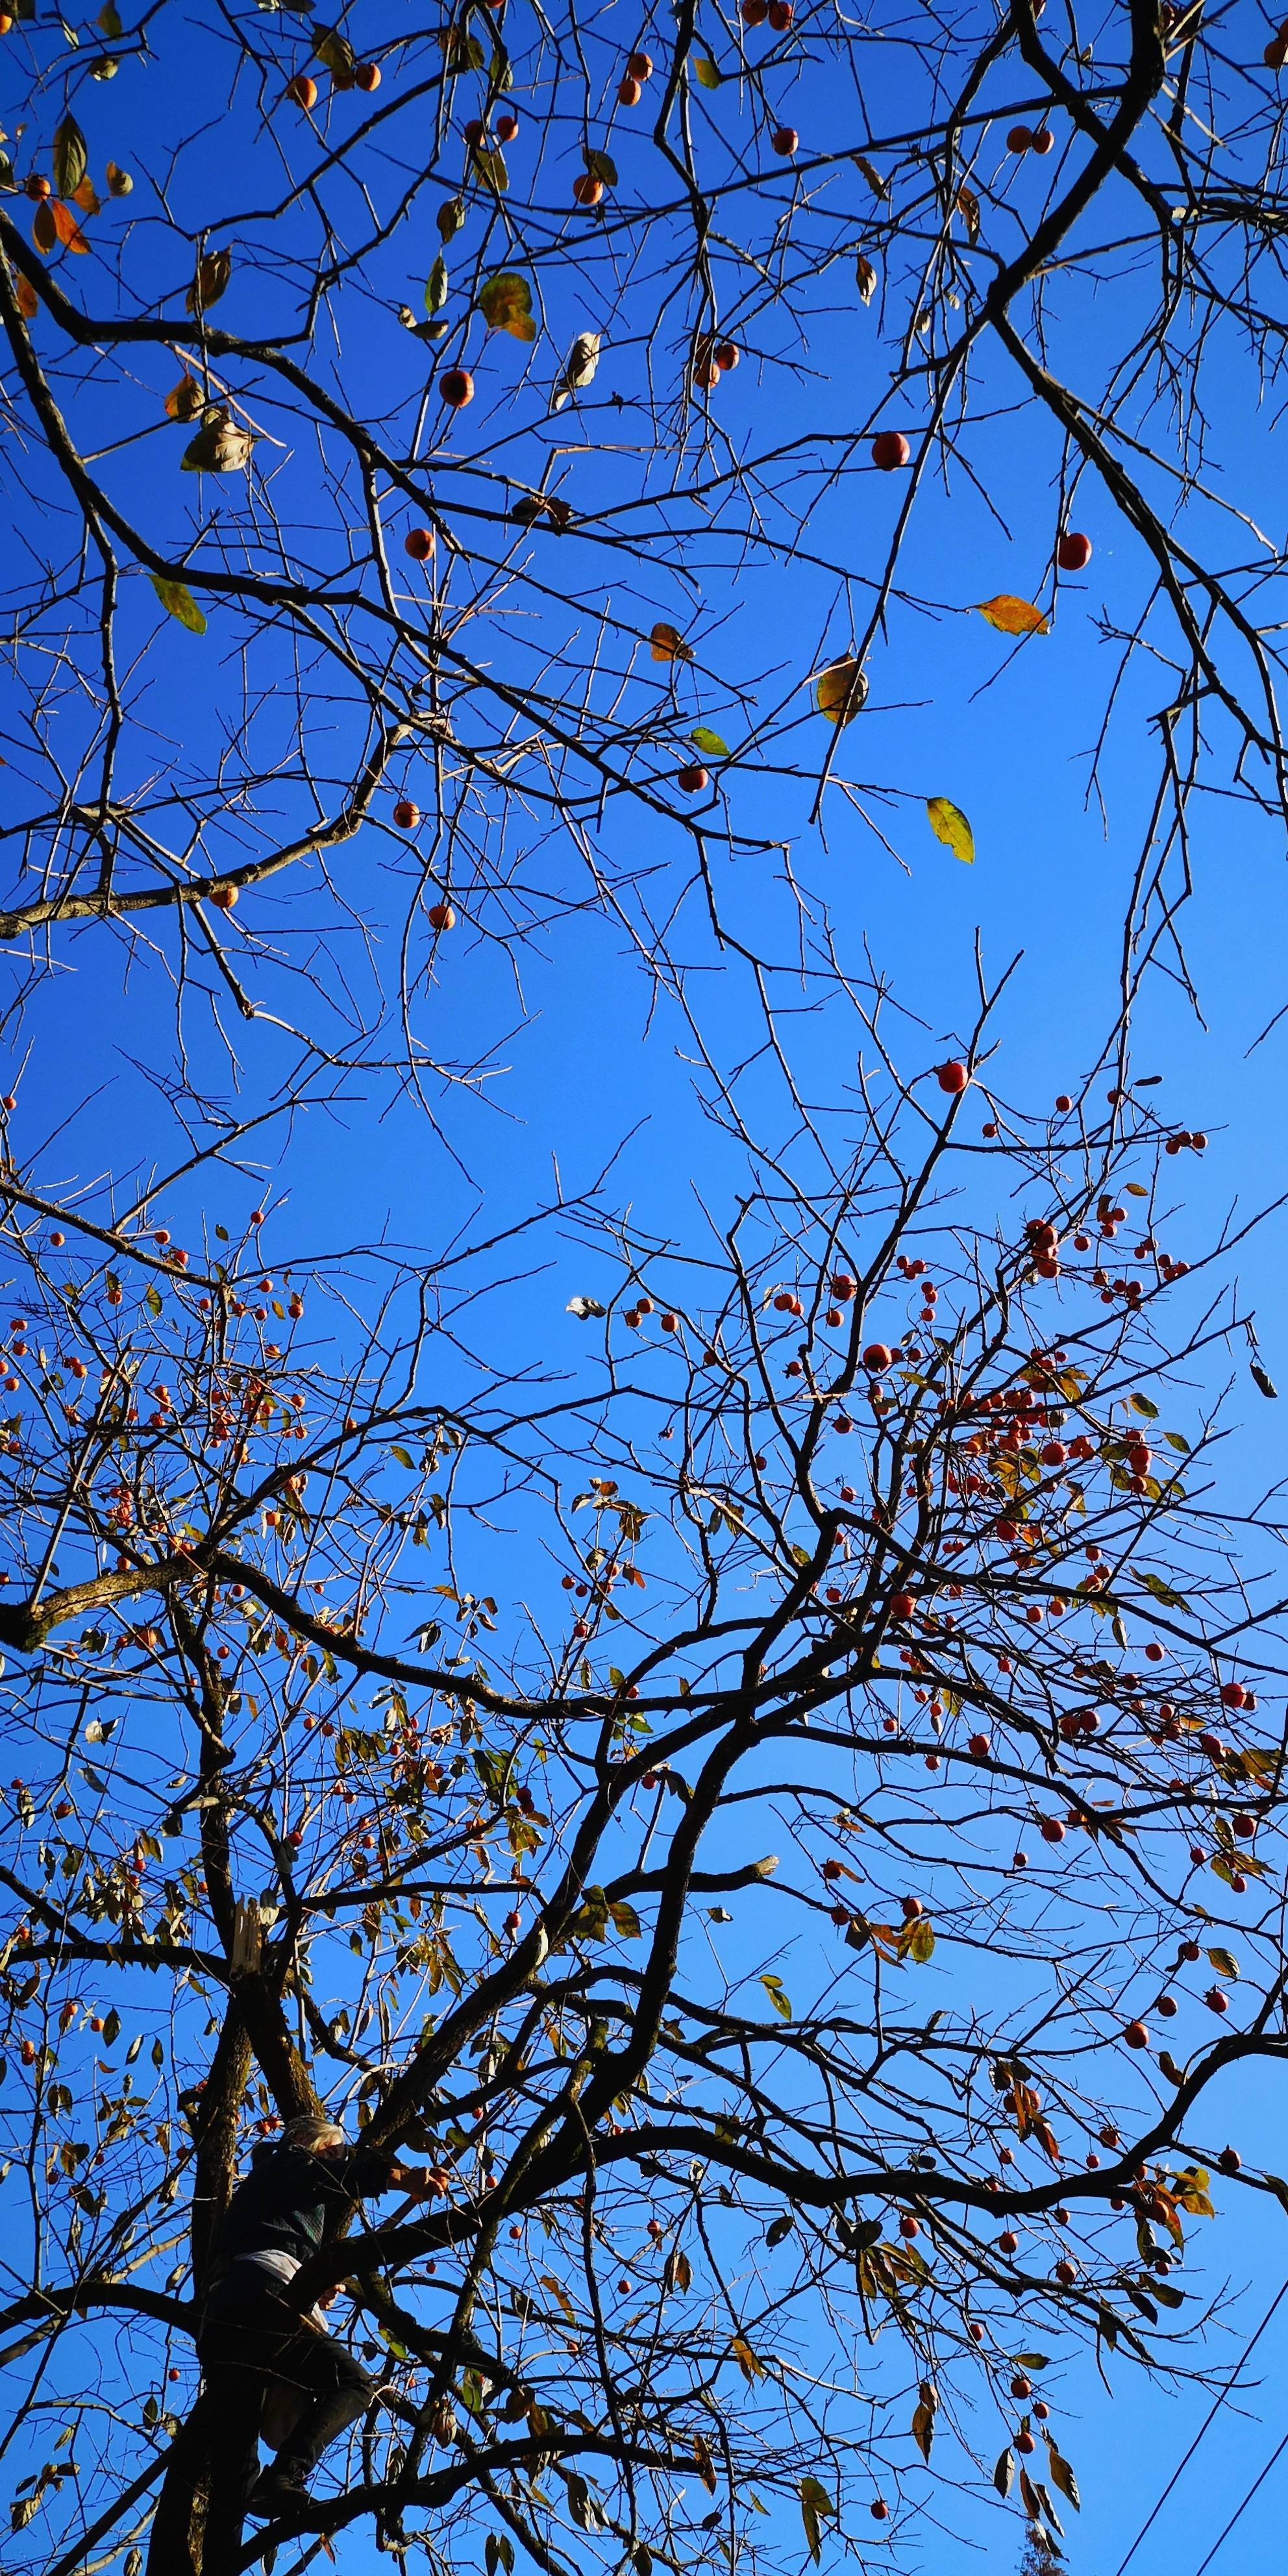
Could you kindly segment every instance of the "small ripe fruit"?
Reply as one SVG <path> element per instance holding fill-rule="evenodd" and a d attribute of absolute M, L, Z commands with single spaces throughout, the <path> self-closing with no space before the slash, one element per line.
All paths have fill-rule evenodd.
<path fill-rule="evenodd" d="M 909 2213 L 904 2213 L 899 2219 L 899 2234 L 907 2241 L 912 2241 L 920 2234 L 919 2221 Z"/>
<path fill-rule="evenodd" d="M 1056 552 L 1058 565 L 1062 571 L 1078 572 L 1084 569 L 1091 559 L 1093 551 L 1092 542 L 1085 533 L 1071 531 L 1062 534 L 1058 541 Z"/>
<path fill-rule="evenodd" d="M 630 108 L 638 105 L 642 95 L 642 86 L 641 81 L 627 74 L 619 83 L 616 96 L 620 105 Z"/>
<path fill-rule="evenodd" d="M 1048 1843 L 1057 1844 L 1064 1839 L 1066 1829 L 1062 1820 L 1051 1816 L 1043 1820 L 1040 1830 L 1043 1839 Z"/>
<path fill-rule="evenodd" d="M 382 76 L 379 66 L 373 63 L 355 65 L 354 76 L 354 84 L 362 93 L 371 94 L 380 86 Z"/>
<path fill-rule="evenodd" d="M 1219 1696 L 1223 1705 L 1232 1710 L 1242 1709 L 1245 1703 L 1245 1691 L 1243 1686 L 1236 1682 L 1230 1682 L 1222 1686 Z"/>
<path fill-rule="evenodd" d="M 740 15 L 745 26 L 754 27 L 765 22 L 768 12 L 768 0 L 742 0 Z"/>
<path fill-rule="evenodd" d="M 653 59 L 646 51 L 638 50 L 628 56 L 626 70 L 628 76 L 643 84 L 652 76 L 654 69 Z"/>
<path fill-rule="evenodd" d="M 799 130 L 784 125 L 775 129 L 772 138 L 772 149 L 781 157 L 792 157 L 799 148 Z"/>
<path fill-rule="evenodd" d="M 889 2507 L 883 2499 L 877 2498 L 872 2503 L 870 2509 L 871 2518 L 878 2522 L 883 2522 L 889 2518 Z"/>
<path fill-rule="evenodd" d="M 452 408 L 463 408 L 473 399 L 474 389 L 472 375 L 464 368 L 451 368 L 444 373 L 439 382 L 440 398 Z"/>
<path fill-rule="evenodd" d="M 1238 2151 L 1232 2145 L 1227 2145 L 1220 2153 L 1217 2159 L 1219 2170 L 1228 2176 L 1235 2176 L 1241 2171 L 1241 2158 Z"/>
<path fill-rule="evenodd" d="M 1201 1956 L 1200 1945 L 1191 1939 L 1184 1942 L 1181 1946 L 1179 1955 L 1182 1960 L 1191 1963 L 1196 1963 Z"/>
<path fill-rule="evenodd" d="M 495 130 L 497 138 L 501 143 L 513 142 L 519 131 L 519 118 L 513 110 L 505 110 L 496 119 Z"/>
<path fill-rule="evenodd" d="M 420 809 L 410 799 L 399 799 L 393 810 L 393 820 L 397 828 L 406 831 L 414 830 L 418 826 L 420 819 Z"/>
<path fill-rule="evenodd" d="M 964 1063 L 954 1060 L 949 1060 L 935 1069 L 938 1086 L 947 1096 L 959 1096 L 968 1085 L 969 1079 L 968 1069 Z"/>
<path fill-rule="evenodd" d="M 1048 2420 L 1050 2415 L 1050 2407 L 1045 2401 L 1039 2400 L 1034 2403 L 1033 2411 L 1035 2418 L 1042 2422 Z"/>
<path fill-rule="evenodd" d="M 1071 2286 L 1076 2280 L 1076 2267 L 1069 2259 L 1063 2258 L 1054 2266 L 1054 2276 L 1063 2286 Z"/>
<path fill-rule="evenodd" d="M 909 441 L 903 433 L 888 430 L 877 433 L 873 440 L 870 453 L 874 465 L 885 472 L 908 465 L 911 453 Z"/>
<path fill-rule="evenodd" d="M 451 904 L 445 901 L 440 901 L 429 906 L 427 917 L 431 924 L 437 931 L 450 932 L 456 925 L 457 916 Z"/>
<path fill-rule="evenodd" d="M 212 906 L 226 912 L 234 907 L 238 899 L 238 887 L 226 884 L 211 888 L 208 899 Z"/>
<path fill-rule="evenodd" d="M 677 785 L 685 794 L 696 794 L 705 790 L 709 783 L 709 775 L 706 769 L 700 765 L 686 765 L 677 773 Z"/>
<path fill-rule="evenodd" d="M 1239 1839 L 1249 1840 L 1254 1837 L 1256 1830 L 1256 1820 L 1253 1815 L 1242 1810 L 1232 1817 L 1232 1830 Z"/>
<path fill-rule="evenodd" d="M 716 366 L 723 372 L 730 371 L 739 364 L 741 354 L 737 345 L 730 341 L 723 341 L 715 348 L 714 357 Z"/>
<path fill-rule="evenodd" d="M 1032 149 L 1038 155 L 1044 157 L 1053 150 L 1055 141 L 1054 133 L 1048 128 L 1043 127 L 1037 130 L 1032 137 Z"/>
<path fill-rule="evenodd" d="M 594 207 L 601 201 L 604 191 L 604 182 L 590 171 L 579 175 L 573 185 L 573 196 L 576 203 L 584 207 Z"/>
<path fill-rule="evenodd" d="M 878 1343 L 873 1343 L 865 1348 L 862 1355 L 863 1365 L 871 1374 L 882 1374 L 893 1365 L 893 1354 L 888 1346 Z"/>
<path fill-rule="evenodd" d="M 473 118 L 466 121 L 462 129 L 463 140 L 471 150 L 477 149 L 484 140 L 486 130 L 484 121 L 478 118 Z"/>
<path fill-rule="evenodd" d="M 1158 1640 L 1150 1640 L 1145 1646 L 1144 1651 L 1146 1659 L 1152 1662 L 1158 1662 L 1164 1659 L 1164 1648 Z"/>
<path fill-rule="evenodd" d="M 897 1620 L 907 1620 L 913 1615 L 915 1604 L 913 1595 L 905 1590 L 892 1595 L 889 1605 L 890 1616 Z"/>
<path fill-rule="evenodd" d="M 968 1749 L 976 1758 L 983 1758 L 988 1755 L 990 1748 L 990 1740 L 987 1734 L 973 1734 L 968 1740 Z"/>
<path fill-rule="evenodd" d="M 420 525 L 409 530 L 404 539 L 404 553 L 415 562 L 425 562 L 433 556 L 436 550 L 436 535 L 432 529 Z"/>
<path fill-rule="evenodd" d="M 1014 2447 L 1017 2452 L 1023 2455 L 1031 2454 L 1036 2448 L 1036 2439 L 1031 2431 L 1024 2429 L 1015 2435 Z"/>
<path fill-rule="evenodd" d="M 1016 2233 L 1009 2228 L 1000 2235 L 998 2242 L 999 2251 L 1004 2255 L 1009 2257 L 1014 2255 L 1018 2250 L 1019 2239 Z"/>
<path fill-rule="evenodd" d="M 1208 1989 L 1204 1999 L 1209 2009 L 1219 2016 L 1224 2015 L 1229 2009 L 1229 1998 L 1219 1986 Z"/>
<path fill-rule="evenodd" d="M 968 2320 L 967 2332 L 971 2341 L 976 2344 L 982 2344 L 985 2338 L 985 2328 L 978 2320 Z"/>
<path fill-rule="evenodd" d="M 1024 125 L 1017 125 L 1010 129 L 1006 138 L 1007 148 L 1012 154 L 1021 155 L 1032 149 L 1034 139 L 1032 130 Z"/>
<path fill-rule="evenodd" d="M 842 1304 L 852 1300 L 857 1291 L 857 1282 L 846 1273 L 833 1274 L 830 1285 L 832 1295 Z"/>
<path fill-rule="evenodd" d="M 318 95 L 317 83 L 307 74 L 301 73 L 294 76 L 287 84 L 287 96 L 304 111 L 311 111 L 316 104 Z"/>
<path fill-rule="evenodd" d="M 48 177 L 33 172 L 25 182 L 25 193 L 30 201 L 39 202 L 50 197 L 53 185 Z"/>
<path fill-rule="evenodd" d="M 1155 2009 L 1159 2016 L 1166 2019 L 1175 2017 L 1179 2008 L 1176 1998 L 1169 1993 L 1164 1993 L 1157 1998 Z"/>
<path fill-rule="evenodd" d="M 779 32 L 785 31 L 792 23 L 794 12 L 792 0 L 768 0 L 768 22 L 771 28 Z"/>

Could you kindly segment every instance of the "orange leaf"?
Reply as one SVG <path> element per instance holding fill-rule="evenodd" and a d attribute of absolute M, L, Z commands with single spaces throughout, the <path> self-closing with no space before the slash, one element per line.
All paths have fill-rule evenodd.
<path fill-rule="evenodd" d="M 42 253 L 47 254 L 53 251 L 57 244 L 57 237 L 50 201 L 43 198 L 36 208 L 33 223 L 33 239 L 36 246 Z"/>
<path fill-rule="evenodd" d="M 1034 634 L 1045 634 L 1049 628 L 1049 620 L 1042 611 L 1027 601 L 1011 594 L 1000 594 L 991 599 L 974 605 L 992 627 L 1007 635 L 1018 637 Z"/>
<path fill-rule="evenodd" d="M 659 621 L 652 627 L 650 639 L 652 659 L 659 662 L 693 661 L 693 650 L 684 640 L 674 626 L 664 621 Z"/>
<path fill-rule="evenodd" d="M 816 704 L 820 713 L 838 727 L 848 724 L 863 708 L 869 691 L 866 675 L 853 657 L 846 657 L 824 670 L 818 678 L 815 691 Z"/>
<path fill-rule="evenodd" d="M 33 319 L 39 311 L 39 299 L 35 290 L 25 276 L 19 275 L 16 280 L 16 298 L 20 312 L 27 321 Z"/>
<path fill-rule="evenodd" d="M 47 201 L 51 214 L 53 227 L 58 240 L 68 250 L 76 253 L 87 254 L 89 249 L 76 216 L 68 205 L 57 199 Z"/>

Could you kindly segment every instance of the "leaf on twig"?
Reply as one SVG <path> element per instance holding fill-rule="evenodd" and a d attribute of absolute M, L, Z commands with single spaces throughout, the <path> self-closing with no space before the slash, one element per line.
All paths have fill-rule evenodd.
<path fill-rule="evenodd" d="M 856 281 L 862 301 L 866 305 L 871 301 L 878 282 L 878 273 L 871 259 L 860 250 L 856 255 L 855 271 Z"/>
<path fill-rule="evenodd" d="M 855 657 L 844 657 L 823 671 L 816 682 L 815 695 L 818 711 L 839 728 L 849 723 L 861 712 L 868 695 L 868 677 Z"/>
<path fill-rule="evenodd" d="M 592 1297 L 577 1295 L 568 1301 L 565 1311 L 582 1320 L 604 1316 L 607 1310 L 600 1302 Z"/>
<path fill-rule="evenodd" d="M 710 727 L 700 726 L 693 729 L 689 738 L 696 747 L 707 755 L 729 757 L 728 746 L 720 735 Z"/>
<path fill-rule="evenodd" d="M 438 313 L 447 299 L 449 288 L 449 279 L 447 265 L 441 251 L 433 261 L 424 289 L 424 303 L 427 314 L 432 317 Z"/>
<path fill-rule="evenodd" d="M 959 807 L 945 796 L 936 796 L 926 800 L 926 813 L 931 828 L 937 839 L 965 863 L 974 863 L 975 847 L 972 829 L 968 819 Z"/>
<path fill-rule="evenodd" d="M 222 297 L 230 281 L 233 258 L 231 246 L 206 254 L 199 262 L 196 275 L 185 299 L 186 310 L 193 316 L 208 309 Z"/>
<path fill-rule="evenodd" d="M 527 280 L 517 272 L 501 271 L 485 281 L 479 295 L 479 308 L 490 329 L 504 332 L 522 342 L 532 343 L 538 335 L 538 325 L 532 314 L 532 292 Z"/>
<path fill-rule="evenodd" d="M 695 77 L 700 85 L 712 92 L 722 85 L 724 77 L 714 62 L 706 55 L 696 54 L 690 57 Z"/>
<path fill-rule="evenodd" d="M 969 241 L 973 244 L 978 236 L 980 224 L 980 210 L 978 198 L 964 182 L 957 191 L 956 206 L 964 221 Z"/>
<path fill-rule="evenodd" d="M 182 460 L 182 471 L 224 473 L 246 470 L 250 462 L 254 442 L 252 434 L 230 417 L 226 410 L 217 406 L 208 411 L 202 426 L 185 450 Z"/>
<path fill-rule="evenodd" d="M 177 580 L 151 573 L 149 577 L 160 603 L 167 612 L 194 634 L 205 635 L 207 622 L 186 585 Z"/>
<path fill-rule="evenodd" d="M 53 178 L 55 190 L 60 198 L 71 200 L 87 175 L 88 153 L 85 138 L 74 117 L 68 112 L 56 128 L 53 146 Z"/>
<path fill-rule="evenodd" d="M 810 2474 L 800 2481 L 799 2494 L 802 2521 L 811 2558 L 817 2564 L 821 2555 L 822 2520 L 834 2517 L 835 2507 L 828 2491 L 819 2479 Z"/>
<path fill-rule="evenodd" d="M 675 626 L 665 621 L 657 621 L 652 628 L 650 636 L 651 657 L 655 662 L 693 661 L 693 650 L 681 636 Z"/>
<path fill-rule="evenodd" d="M 611 155 L 602 149 L 584 146 L 582 157 L 587 172 L 601 181 L 605 187 L 616 187 L 618 183 L 618 169 Z"/>
<path fill-rule="evenodd" d="M 1045 613 L 1032 604 L 1014 595 L 1000 594 L 984 602 L 974 603 L 974 607 L 994 629 L 1011 637 L 1048 633 L 1050 622 Z"/>

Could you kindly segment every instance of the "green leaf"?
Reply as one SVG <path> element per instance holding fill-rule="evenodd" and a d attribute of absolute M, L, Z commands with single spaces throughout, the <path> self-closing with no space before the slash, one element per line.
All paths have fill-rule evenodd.
<path fill-rule="evenodd" d="M 437 228 L 445 244 L 451 241 L 466 221 L 466 207 L 462 197 L 458 196 L 439 206 L 436 217 Z"/>
<path fill-rule="evenodd" d="M 710 727 L 700 726 L 693 729 L 689 738 L 699 750 L 709 755 L 729 757 L 728 746 L 720 735 Z"/>
<path fill-rule="evenodd" d="M 184 583 L 151 573 L 149 576 L 159 601 L 166 611 L 192 633 L 203 636 L 206 632 L 207 621 Z"/>
<path fill-rule="evenodd" d="M 402 1445 L 392 1444 L 390 1454 L 399 1464 L 409 1471 L 413 1470 L 413 1460 L 409 1452 Z"/>
<path fill-rule="evenodd" d="M 1168 1444 L 1180 1454 L 1188 1456 L 1190 1452 L 1190 1445 L 1184 1435 L 1174 1430 L 1169 1430 L 1163 1435 Z"/>
<path fill-rule="evenodd" d="M 88 172 L 88 154 L 85 138 L 75 119 L 69 113 L 62 119 L 55 132 L 53 150 L 54 188 L 62 199 L 72 199 Z"/>
<path fill-rule="evenodd" d="M 815 687 L 815 700 L 819 711 L 838 728 L 848 723 L 861 712 L 868 694 L 868 681 L 865 673 L 853 656 L 846 656 L 820 673 Z"/>
<path fill-rule="evenodd" d="M 583 147 L 583 161 L 588 172 L 601 180 L 606 187 L 616 187 L 618 183 L 617 165 L 607 152 L 597 148 Z"/>
<path fill-rule="evenodd" d="M 508 193 L 509 185 L 508 171 L 502 151 L 497 145 L 489 149 L 477 149 L 471 159 L 471 174 L 481 180 L 499 194 Z"/>
<path fill-rule="evenodd" d="M 163 1302 L 157 1287 L 153 1283 L 147 1290 L 145 1300 L 147 1308 L 154 1318 L 161 1314 Z"/>
<path fill-rule="evenodd" d="M 629 1902 L 620 1899 L 612 1902 L 608 1910 L 615 1929 L 621 1938 L 634 1939 L 642 1937 L 642 1927 L 637 1913 Z"/>
<path fill-rule="evenodd" d="M 1145 1587 L 1163 1606 L 1187 1610 L 1189 1605 L 1186 1599 L 1167 1585 L 1163 1579 L 1151 1571 L 1146 1571 L 1141 1578 Z"/>
<path fill-rule="evenodd" d="M 1141 1392 L 1134 1392 L 1129 1399 L 1132 1409 L 1150 1421 L 1157 1420 L 1159 1408 L 1156 1403 Z"/>
<path fill-rule="evenodd" d="M 112 4 L 112 0 L 107 0 L 107 4 L 100 11 L 95 20 L 96 28 L 109 40 L 119 38 L 123 32 L 123 22 L 117 8 Z"/>
<path fill-rule="evenodd" d="M 1217 1946 L 1208 1949 L 1207 1956 L 1212 1967 L 1221 1975 L 1231 1980 L 1238 1980 L 1240 1973 L 1237 1961 L 1227 1947 Z"/>
<path fill-rule="evenodd" d="M 501 271 L 487 280 L 480 291 L 478 305 L 489 328 L 504 332 L 522 342 L 532 343 L 538 335 L 538 325 L 532 313 L 532 292 L 527 280 L 517 272 Z"/>
<path fill-rule="evenodd" d="M 926 800 L 926 812 L 932 831 L 938 839 L 965 863 L 973 863 L 976 854 L 972 829 L 967 817 L 951 800 L 943 796 L 936 796 Z"/>
<path fill-rule="evenodd" d="M 713 91 L 722 86 L 723 76 L 716 65 L 707 55 L 692 55 L 691 60 L 695 76 L 699 84 L 709 91 Z"/>
<path fill-rule="evenodd" d="M 1015 2462 L 1013 2453 L 1008 2446 L 999 2457 L 993 2473 L 993 2483 L 998 2493 L 1004 2500 L 1009 2497 L 1014 2477 Z"/>
<path fill-rule="evenodd" d="M 441 251 L 435 258 L 424 288 L 424 302 L 426 311 L 431 317 L 439 312 L 447 298 L 449 285 L 447 265 Z"/>
<path fill-rule="evenodd" d="M 801 2515 L 811 2559 L 817 2564 L 821 2553 L 821 2525 L 823 2518 L 833 2518 L 835 2509 L 829 2492 L 816 2477 L 809 2475 L 801 2480 L 799 2490 Z"/>
<path fill-rule="evenodd" d="M 1047 2439 L 1049 2467 L 1052 2482 L 1073 2506 L 1075 2510 L 1080 2510 L 1080 2498 L 1076 2480 L 1072 2467 L 1060 2454 L 1052 2438 L 1048 2434 Z"/>
<path fill-rule="evenodd" d="M 781 1980 L 773 1975 L 763 1975 L 759 1981 L 766 1992 L 772 2007 L 780 2019 L 789 2022 L 792 2018 L 792 2008 L 790 2000 L 783 1989 Z"/>

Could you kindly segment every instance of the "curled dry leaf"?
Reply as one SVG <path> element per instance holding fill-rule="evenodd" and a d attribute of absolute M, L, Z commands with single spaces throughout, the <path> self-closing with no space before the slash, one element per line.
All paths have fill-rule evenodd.
<path fill-rule="evenodd" d="M 877 283 L 877 271 L 873 263 L 861 250 L 856 256 L 855 270 L 856 280 L 861 298 L 865 305 L 871 302 Z"/>
<path fill-rule="evenodd" d="M 511 512 L 512 519 L 525 526 L 544 526 L 559 534 L 564 533 L 571 522 L 573 514 L 570 503 L 558 496 L 529 493 L 521 495 Z"/>
<path fill-rule="evenodd" d="M 222 297 L 230 281 L 233 257 L 231 247 L 206 254 L 199 262 L 196 276 L 185 297 L 186 310 L 192 315 L 207 310 Z"/>
<path fill-rule="evenodd" d="M 832 723 L 839 727 L 849 723 L 863 709 L 868 693 L 867 675 L 855 658 L 846 656 L 822 672 L 817 680 L 815 693 L 818 710 Z"/>
<path fill-rule="evenodd" d="M 221 407 L 215 406 L 206 412 L 202 426 L 185 450 L 182 460 L 182 470 L 221 473 L 244 471 L 249 464 L 253 446 L 253 436 Z"/>
<path fill-rule="evenodd" d="M 24 319 L 29 320 L 34 319 L 39 310 L 39 299 L 34 288 L 26 277 L 20 274 L 15 281 L 15 291 L 18 308 Z"/>
<path fill-rule="evenodd" d="M 1049 629 L 1049 619 L 1038 607 L 1014 595 L 1000 594 L 984 602 L 974 604 L 979 613 L 999 632 L 1016 637 L 1032 634 L 1045 634 Z"/>
<path fill-rule="evenodd" d="M 604 1316 L 607 1310 L 599 1301 L 592 1297 L 577 1295 L 568 1301 L 565 1311 L 573 1315 L 579 1320 L 586 1320 Z"/>
<path fill-rule="evenodd" d="M 973 863 L 976 854 L 972 829 L 966 815 L 951 800 L 943 796 L 936 796 L 926 800 L 926 812 L 932 830 L 936 837 L 965 863 Z"/>
<path fill-rule="evenodd" d="M 662 663 L 694 660 L 693 650 L 681 636 L 675 626 L 665 621 L 659 621 L 654 624 L 650 634 L 651 656 L 654 661 Z"/>
<path fill-rule="evenodd" d="M 593 380 L 598 367 L 601 347 L 601 335 L 597 332 L 582 332 L 574 340 L 552 398 L 552 409 L 556 411 L 564 407 L 575 393 L 586 390 Z"/>
<path fill-rule="evenodd" d="M 195 379 L 186 372 L 166 396 L 164 407 L 167 415 L 175 422 L 185 426 L 198 418 L 203 410 L 203 398 L 201 390 Z"/>

